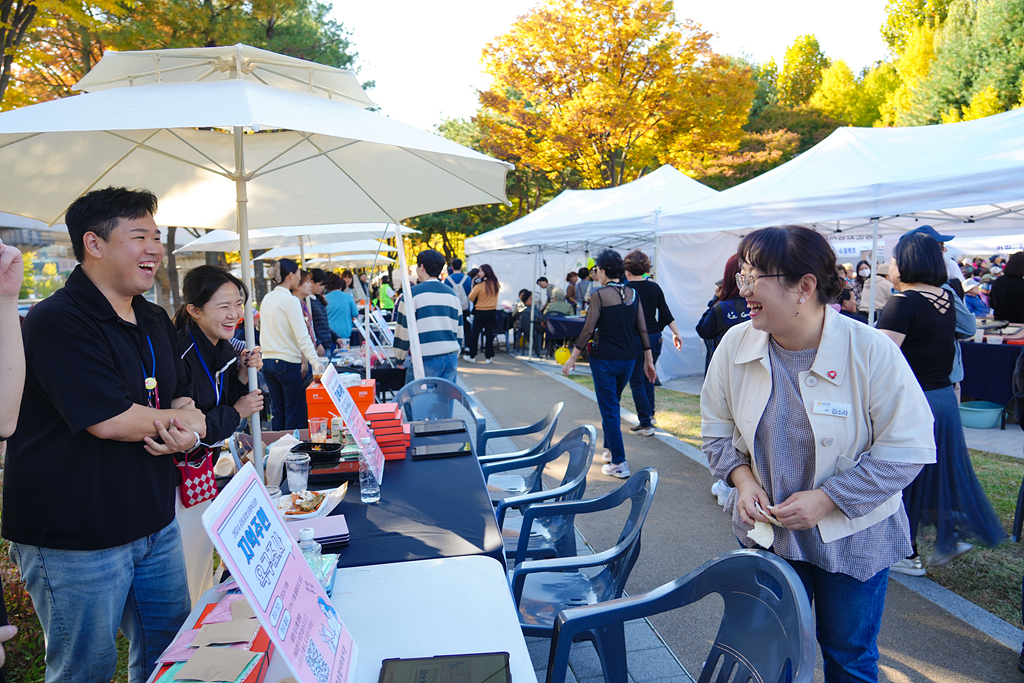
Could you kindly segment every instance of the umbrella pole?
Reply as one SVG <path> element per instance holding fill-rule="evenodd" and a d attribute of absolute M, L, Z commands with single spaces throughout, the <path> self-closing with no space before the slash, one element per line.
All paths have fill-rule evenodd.
<path fill-rule="evenodd" d="M 364 328 L 366 333 L 364 343 L 366 349 L 365 356 L 365 380 L 371 379 L 371 349 L 369 339 L 369 331 L 371 311 L 370 310 L 370 296 L 367 288 L 364 292 Z"/>
<path fill-rule="evenodd" d="M 236 171 L 235 175 L 236 195 L 236 216 L 239 238 L 242 281 L 251 289 L 251 268 L 249 244 L 247 212 L 247 190 L 244 169 L 242 130 L 239 126 L 233 128 L 235 148 Z M 261 435 L 260 413 L 256 412 L 250 418 L 251 433 L 253 440 L 253 460 L 259 480 L 264 481 L 263 445 Z M 244 312 L 246 347 L 251 351 L 255 346 L 255 333 L 253 315 L 253 299 L 251 295 L 246 301 Z M 248 367 L 248 385 L 250 392 L 259 386 L 256 368 Z"/>
<path fill-rule="evenodd" d="M 872 229 L 873 233 L 872 238 L 871 279 L 870 281 L 871 287 L 869 295 L 869 325 L 874 326 L 875 322 L 875 288 L 877 273 L 878 247 L 878 224 L 879 218 L 871 218 Z"/>
<path fill-rule="evenodd" d="M 400 224 L 396 222 L 395 226 L 396 244 L 401 272 L 406 321 L 409 337 L 409 353 L 412 360 L 415 379 L 420 379 L 424 377 L 424 372 L 419 342 L 415 309 L 408 273 L 404 244 Z"/>

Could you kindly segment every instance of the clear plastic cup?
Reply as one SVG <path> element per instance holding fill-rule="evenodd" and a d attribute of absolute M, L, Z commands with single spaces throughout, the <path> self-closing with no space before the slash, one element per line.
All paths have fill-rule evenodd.
<path fill-rule="evenodd" d="M 271 485 L 266 487 L 266 490 L 275 511 L 279 510 L 281 493 L 280 487 Z"/>
<path fill-rule="evenodd" d="M 330 363 L 330 359 L 326 357 L 319 357 L 319 356 L 310 360 L 309 364 L 313 379 L 316 383 L 320 381 L 327 368 Z"/>
<path fill-rule="evenodd" d="M 328 425 L 328 418 L 309 418 L 308 423 L 309 429 L 310 441 L 316 443 L 324 443 L 327 441 Z"/>
<path fill-rule="evenodd" d="M 309 455 L 304 453 L 289 453 L 285 460 L 288 485 L 290 492 L 295 493 L 307 490 L 311 459 Z"/>

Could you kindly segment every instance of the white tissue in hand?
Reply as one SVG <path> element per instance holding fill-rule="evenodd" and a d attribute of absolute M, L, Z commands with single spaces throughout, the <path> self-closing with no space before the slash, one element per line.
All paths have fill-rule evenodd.
<path fill-rule="evenodd" d="M 747 537 L 759 545 L 766 549 L 770 548 L 774 541 L 774 532 L 770 524 L 760 521 L 756 521 L 753 529 L 747 532 Z"/>

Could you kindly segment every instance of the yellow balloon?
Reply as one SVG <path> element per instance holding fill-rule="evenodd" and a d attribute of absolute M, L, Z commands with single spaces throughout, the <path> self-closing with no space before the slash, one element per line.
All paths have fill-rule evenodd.
<path fill-rule="evenodd" d="M 563 365 L 569 360 L 571 353 L 569 349 L 565 347 L 559 347 L 555 352 L 555 360 L 559 365 Z"/>

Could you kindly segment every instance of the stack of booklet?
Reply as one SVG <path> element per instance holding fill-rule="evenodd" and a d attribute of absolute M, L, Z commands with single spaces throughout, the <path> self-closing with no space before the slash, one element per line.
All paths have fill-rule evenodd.
<path fill-rule="evenodd" d="M 314 540 L 323 546 L 347 545 L 350 540 L 349 530 L 344 515 L 331 516 L 289 521 L 286 526 L 294 538 L 298 538 L 300 529 L 308 527 L 312 528 L 314 532 Z"/>

